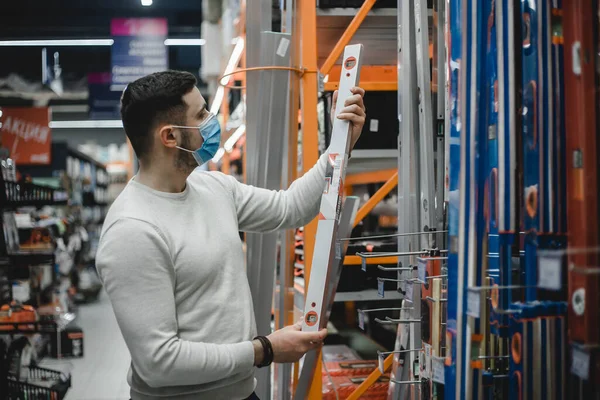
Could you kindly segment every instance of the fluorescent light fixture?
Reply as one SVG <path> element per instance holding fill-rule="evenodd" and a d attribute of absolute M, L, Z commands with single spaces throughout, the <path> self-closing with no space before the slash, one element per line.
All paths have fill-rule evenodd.
<path fill-rule="evenodd" d="M 14 40 L 0 41 L 0 46 L 9 47 L 36 46 L 106 46 L 110 46 L 114 43 L 114 39 L 53 39 L 49 40 Z"/>
<path fill-rule="evenodd" d="M 231 55 L 224 73 L 224 75 L 228 74 L 233 72 L 239 62 L 244 48 L 244 38 L 238 37 L 234 48 Z M 224 98 L 224 86 L 219 86 L 215 94 L 210 110 L 213 114 L 217 114 L 219 111 Z M 221 79 L 220 84 L 225 86 L 228 82 L 230 77 L 228 76 Z"/>
<path fill-rule="evenodd" d="M 49 127 L 55 129 L 76 129 L 105 128 L 123 128 L 122 120 L 80 120 L 78 121 L 52 121 L 49 123 Z"/>
<path fill-rule="evenodd" d="M 166 39 L 164 43 L 167 46 L 200 46 L 205 45 L 206 42 L 205 39 L 196 38 L 188 39 L 179 39 L 175 38 L 177 39 Z"/>
<path fill-rule="evenodd" d="M 102 39 L 60 39 L 38 40 L 8 40 L 0 41 L 0 46 L 5 47 L 36 47 L 55 46 L 59 47 L 76 46 L 111 46 L 115 43 L 113 39 Z M 195 38 L 177 38 L 173 39 L 166 39 L 164 43 L 167 46 L 201 46 L 205 44 L 205 39 Z"/>
<path fill-rule="evenodd" d="M 212 159 L 212 162 L 216 163 L 220 161 L 220 160 L 223 156 L 225 154 L 225 150 L 223 148 L 219 148 L 215 155 Z"/>
<path fill-rule="evenodd" d="M 219 86 L 216 92 L 212 103 L 210 108 L 210 112 L 214 114 L 218 114 L 222 103 L 224 98 L 224 88 L 223 86 Z"/>
<path fill-rule="evenodd" d="M 153 0 L 141 0 L 141 5 L 144 6 L 151 6 L 153 4 Z"/>
<path fill-rule="evenodd" d="M 224 146 L 224 150 L 230 153 L 237 142 L 245 133 L 246 131 L 246 126 L 242 123 L 225 143 Z"/>
<path fill-rule="evenodd" d="M 243 52 L 245 43 L 243 37 L 237 37 L 236 43 L 224 72 L 224 76 L 225 75 L 231 74 L 237 66 L 240 60 L 241 56 Z M 220 83 L 225 86 L 230 80 L 231 76 L 230 75 L 222 78 Z"/>

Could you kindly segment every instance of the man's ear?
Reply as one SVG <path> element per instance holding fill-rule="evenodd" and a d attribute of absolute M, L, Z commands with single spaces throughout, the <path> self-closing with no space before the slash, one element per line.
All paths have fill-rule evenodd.
<path fill-rule="evenodd" d="M 170 125 L 166 125 L 159 128 L 159 132 L 158 133 L 160 142 L 166 147 L 173 148 L 178 146 L 177 135 L 180 133 Z"/>

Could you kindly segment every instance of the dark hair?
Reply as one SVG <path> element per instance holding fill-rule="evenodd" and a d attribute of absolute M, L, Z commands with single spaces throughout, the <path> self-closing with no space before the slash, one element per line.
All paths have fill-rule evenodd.
<path fill-rule="evenodd" d="M 125 131 L 138 158 L 145 159 L 152 145 L 152 136 L 150 132 L 158 123 L 171 123 L 185 126 L 185 115 L 187 107 L 182 98 L 194 88 L 197 82 L 196 78 L 191 73 L 179 71 L 165 71 L 151 74 L 136 80 L 128 85 L 121 98 L 121 115 Z"/>

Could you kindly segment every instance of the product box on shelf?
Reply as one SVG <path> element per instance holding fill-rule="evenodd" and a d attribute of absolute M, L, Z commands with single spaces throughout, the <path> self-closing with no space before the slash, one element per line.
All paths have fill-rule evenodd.
<path fill-rule="evenodd" d="M 338 376 L 364 376 L 369 374 L 378 367 L 378 360 L 354 360 L 352 361 L 348 361 L 326 362 L 323 371 L 323 375 Z"/>
<path fill-rule="evenodd" d="M 331 378 L 323 378 L 323 385 L 322 396 L 323 400 L 343 400 L 348 398 L 354 391 L 361 384 L 366 380 L 367 376 L 331 376 Z M 374 384 L 369 387 L 363 395 L 361 395 L 360 399 L 376 400 L 383 400 L 387 399 L 387 393 L 389 385 L 389 376 L 385 375 L 379 378 Z"/>
<path fill-rule="evenodd" d="M 346 345 L 340 345 L 327 345 L 323 346 L 322 351 L 322 357 L 324 362 L 331 362 L 354 361 L 361 360 L 358 354 L 352 349 Z"/>
<path fill-rule="evenodd" d="M 51 357 L 58 358 L 79 358 L 84 356 L 84 334 L 82 329 L 73 326 L 58 332 L 54 332 L 50 335 L 51 337 L 48 346 L 48 353 Z"/>

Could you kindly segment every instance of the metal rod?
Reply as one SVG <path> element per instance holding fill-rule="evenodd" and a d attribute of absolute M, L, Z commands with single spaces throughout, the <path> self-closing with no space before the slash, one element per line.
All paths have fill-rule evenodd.
<path fill-rule="evenodd" d="M 418 262 L 420 260 L 426 261 L 439 260 L 446 260 L 449 258 L 446 256 L 442 256 L 444 257 L 431 257 L 417 258 Z"/>
<path fill-rule="evenodd" d="M 391 322 L 406 323 L 420 323 L 423 321 L 420 319 L 410 319 L 408 320 L 394 319 L 386 316 L 385 318 L 386 320 Z"/>
<path fill-rule="evenodd" d="M 402 321 L 386 320 L 382 320 L 378 318 L 375 318 L 375 322 L 385 325 L 397 325 L 405 323 L 418 323 L 423 322 L 420 320 L 406 320 Z"/>
<path fill-rule="evenodd" d="M 501 315 L 508 314 L 518 314 L 522 312 L 522 310 L 516 309 L 501 309 L 497 308 L 499 309 L 493 309 L 493 311 L 497 314 L 503 314 Z"/>
<path fill-rule="evenodd" d="M 469 287 L 468 290 L 473 291 L 489 290 L 496 289 L 504 290 L 517 289 L 532 288 L 536 288 L 539 286 L 535 285 L 509 285 L 505 286 L 487 286 L 473 287 Z"/>
<path fill-rule="evenodd" d="M 392 382 L 396 384 L 404 384 L 408 385 L 419 384 L 422 382 L 420 380 L 414 381 L 399 381 L 392 379 L 390 379 L 390 382 Z"/>
<path fill-rule="evenodd" d="M 400 256 L 407 256 L 425 254 L 427 253 L 424 251 L 414 251 L 412 252 L 386 252 L 376 253 L 378 252 L 371 253 L 367 253 L 357 252 L 356 255 L 362 258 L 379 258 L 383 257 Z"/>
<path fill-rule="evenodd" d="M 445 233 L 449 232 L 446 230 L 441 231 L 434 231 L 422 232 L 402 233 L 398 233 L 382 235 L 370 236 L 351 238 L 347 238 L 339 239 L 339 241 L 357 241 L 373 239 L 379 239 L 397 237 L 413 236 L 429 234 Z"/>
<path fill-rule="evenodd" d="M 409 349 L 405 350 L 391 351 L 385 352 L 377 351 L 378 357 L 382 356 L 386 356 L 392 354 L 399 354 L 413 352 L 420 352 L 424 350 L 421 348 L 417 349 Z"/>
<path fill-rule="evenodd" d="M 378 277 L 377 280 L 381 282 L 383 281 L 400 282 L 404 282 L 408 280 L 404 279 L 398 279 L 386 278 Z"/>
<path fill-rule="evenodd" d="M 447 299 L 436 299 L 430 296 L 426 296 L 426 300 L 434 302 L 447 302 Z"/>
<path fill-rule="evenodd" d="M 600 274 L 600 267 L 589 267 L 589 268 L 574 266 L 576 265 L 571 265 L 568 270 L 579 274 L 588 275 L 596 275 Z"/>
<path fill-rule="evenodd" d="M 506 359 L 510 358 L 510 356 L 479 356 L 478 359 Z"/>
<path fill-rule="evenodd" d="M 412 271 L 416 269 L 416 267 L 383 267 L 382 265 L 378 265 L 378 269 L 384 271 Z"/>
<path fill-rule="evenodd" d="M 426 277 L 426 281 L 427 280 L 438 278 L 446 278 L 448 277 L 447 273 L 446 275 L 442 275 L 430 276 Z"/>
<path fill-rule="evenodd" d="M 381 308 L 364 310 L 358 309 L 357 312 L 361 313 L 365 313 L 381 311 L 395 311 L 410 310 L 414 309 L 411 307 L 405 307 L 401 308 Z"/>

